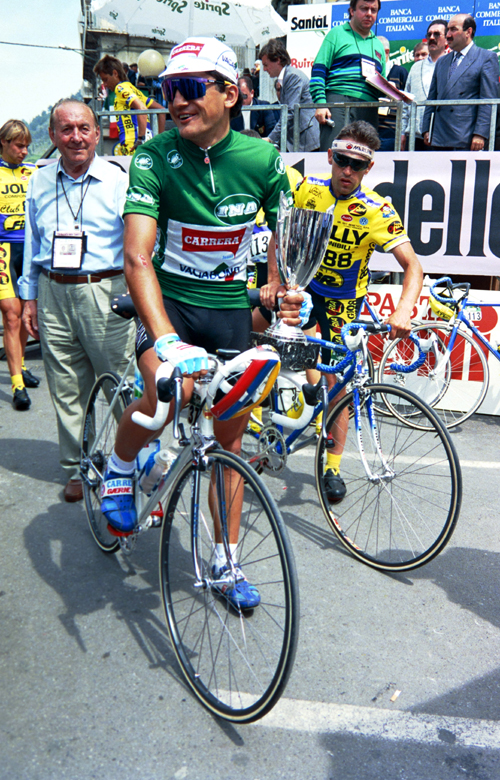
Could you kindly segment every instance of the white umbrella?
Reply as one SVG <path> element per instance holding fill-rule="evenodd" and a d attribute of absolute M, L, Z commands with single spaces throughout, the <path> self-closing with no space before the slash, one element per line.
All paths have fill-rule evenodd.
<path fill-rule="evenodd" d="M 94 17 L 94 28 L 120 33 L 157 39 L 167 42 L 179 42 L 190 36 L 214 36 L 232 46 L 261 45 L 270 38 L 286 34 L 287 26 L 285 21 L 273 10 L 269 0 L 241 0 L 237 2 L 194 0 L 110 0 L 92 0 L 91 11 Z"/>

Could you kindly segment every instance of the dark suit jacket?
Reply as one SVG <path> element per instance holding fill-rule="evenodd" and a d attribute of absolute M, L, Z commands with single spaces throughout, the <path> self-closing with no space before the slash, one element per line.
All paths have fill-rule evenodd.
<path fill-rule="evenodd" d="M 287 142 L 287 150 L 291 151 L 293 147 L 293 107 L 297 104 L 308 104 L 313 102 L 309 89 L 309 80 L 301 71 L 290 66 L 286 66 L 280 96 L 280 103 L 288 105 Z M 315 108 L 300 110 L 300 138 L 299 151 L 311 151 L 319 148 L 319 125 L 314 116 Z M 269 137 L 273 143 L 279 144 L 281 131 L 281 121 L 278 121 Z"/>
<path fill-rule="evenodd" d="M 256 130 L 266 138 L 271 133 L 279 116 L 279 112 L 275 111 L 268 110 L 264 111 L 250 111 L 250 125 L 251 129 Z M 241 115 L 231 120 L 231 128 L 239 132 L 244 129 L 243 117 Z M 270 105 L 265 101 L 254 98 L 252 105 L 256 106 L 261 105 Z"/>
<path fill-rule="evenodd" d="M 448 79 L 449 70 L 454 56 L 453 52 L 437 60 L 428 96 L 429 100 L 477 99 L 496 98 L 498 94 L 499 66 L 497 55 L 474 44 L 463 61 L 455 70 L 452 76 Z M 449 106 L 426 106 L 422 124 L 422 134 L 429 131 L 431 116 L 435 111 L 431 139 L 432 146 L 446 146 L 470 149 L 473 134 L 488 139 L 491 114 L 491 107 L 474 105 L 468 106 Z"/>

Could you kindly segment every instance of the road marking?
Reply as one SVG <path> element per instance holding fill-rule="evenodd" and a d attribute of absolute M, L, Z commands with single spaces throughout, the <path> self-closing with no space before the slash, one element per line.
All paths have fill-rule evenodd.
<path fill-rule="evenodd" d="M 399 710 L 391 710 L 343 704 L 315 702 L 282 698 L 269 714 L 255 724 L 261 727 L 313 733 L 346 733 L 358 736 L 403 742 L 409 741 L 427 744 L 453 744 L 458 747 L 473 747 L 500 750 L 500 722 L 494 721 L 410 713 Z"/>

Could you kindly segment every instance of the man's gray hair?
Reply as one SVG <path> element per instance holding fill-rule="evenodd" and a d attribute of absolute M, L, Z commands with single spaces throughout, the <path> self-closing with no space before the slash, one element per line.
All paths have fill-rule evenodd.
<path fill-rule="evenodd" d="M 96 128 L 98 128 L 99 124 L 97 116 L 91 106 L 83 101 L 71 98 L 61 99 L 52 107 L 49 120 L 49 127 L 51 131 L 54 131 L 55 125 L 55 113 L 58 108 L 64 105 L 76 105 L 85 106 L 91 112 L 94 122 Z"/>

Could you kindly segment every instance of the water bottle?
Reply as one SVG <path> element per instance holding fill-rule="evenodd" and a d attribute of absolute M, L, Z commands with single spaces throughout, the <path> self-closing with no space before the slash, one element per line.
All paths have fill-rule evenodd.
<path fill-rule="evenodd" d="M 142 472 L 145 468 L 149 474 L 149 472 L 154 464 L 154 457 L 161 448 L 161 444 L 159 439 L 156 439 L 141 449 L 136 459 L 136 467 L 139 472 Z"/>
<path fill-rule="evenodd" d="M 144 392 L 144 381 L 142 376 L 139 370 L 136 365 L 134 379 L 134 385 L 133 392 L 134 398 L 138 399 L 142 397 Z"/>
<path fill-rule="evenodd" d="M 142 491 L 149 496 L 159 485 L 163 477 L 167 476 L 173 464 L 176 459 L 176 455 L 168 449 L 158 450 L 152 457 L 150 454 L 139 480 L 139 485 Z"/>

